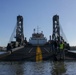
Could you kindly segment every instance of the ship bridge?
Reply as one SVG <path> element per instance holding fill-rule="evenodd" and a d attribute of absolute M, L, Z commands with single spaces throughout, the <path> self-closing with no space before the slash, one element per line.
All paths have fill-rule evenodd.
<path fill-rule="evenodd" d="M 35 45 L 43 45 L 47 43 L 47 41 L 46 36 L 45 38 L 43 32 L 39 33 L 37 32 L 36 34 L 35 31 L 32 35 L 32 37 L 30 37 L 29 42 L 30 44 Z"/>

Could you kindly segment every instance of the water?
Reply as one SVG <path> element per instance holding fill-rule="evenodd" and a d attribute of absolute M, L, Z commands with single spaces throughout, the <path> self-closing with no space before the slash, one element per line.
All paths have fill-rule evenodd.
<path fill-rule="evenodd" d="M 17 62 L 0 62 L 0 75 L 76 75 L 76 61 L 71 61 L 57 62 L 49 61 L 35 62 L 21 61 Z"/>

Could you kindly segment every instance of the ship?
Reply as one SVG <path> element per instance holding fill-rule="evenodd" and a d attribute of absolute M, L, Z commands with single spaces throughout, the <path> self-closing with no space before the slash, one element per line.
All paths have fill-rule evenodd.
<path fill-rule="evenodd" d="M 42 30 L 39 34 L 38 29 L 36 33 L 34 28 L 33 32 L 34 31 L 32 35 L 32 37 L 30 37 L 29 42 L 30 44 L 35 45 L 45 45 L 47 43 L 47 39 L 48 38 L 44 37 L 43 31 Z"/>

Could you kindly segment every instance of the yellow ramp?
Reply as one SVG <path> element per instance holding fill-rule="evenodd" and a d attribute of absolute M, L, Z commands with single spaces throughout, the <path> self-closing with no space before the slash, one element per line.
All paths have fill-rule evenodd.
<path fill-rule="evenodd" d="M 40 47 L 38 46 L 36 50 L 36 61 L 42 61 L 42 53 Z"/>

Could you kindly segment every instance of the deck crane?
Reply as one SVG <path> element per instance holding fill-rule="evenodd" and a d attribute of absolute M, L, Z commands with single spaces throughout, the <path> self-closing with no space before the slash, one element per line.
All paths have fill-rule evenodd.
<path fill-rule="evenodd" d="M 12 34 L 9 41 L 10 42 L 8 43 L 13 45 L 13 48 L 18 47 L 18 45 L 21 46 L 19 45 L 24 45 L 24 44 L 26 40 L 26 38 L 24 41 L 24 37 L 23 26 L 23 16 L 19 15 L 17 17 L 17 22 Z M 14 37 L 16 41 L 13 41 Z"/>
<path fill-rule="evenodd" d="M 62 35 L 61 37 L 60 30 L 61 28 L 59 22 L 59 16 L 58 15 L 54 15 L 53 18 L 53 30 L 52 39 L 53 41 L 57 41 L 57 45 L 59 46 L 60 42 L 64 42 L 64 44 L 65 46 L 67 43 L 64 38 L 63 37 Z M 56 49 L 58 50 L 54 50 L 57 51 L 53 53 L 56 53 L 60 50 Z M 69 49 L 69 44 L 68 47 Z M 65 43 L 66 42 L 66 44 Z"/>
<path fill-rule="evenodd" d="M 20 43 L 21 44 L 23 44 L 24 39 L 23 26 L 23 17 L 19 15 L 18 17 L 17 15 L 17 22 L 16 35 L 16 41 Z"/>

